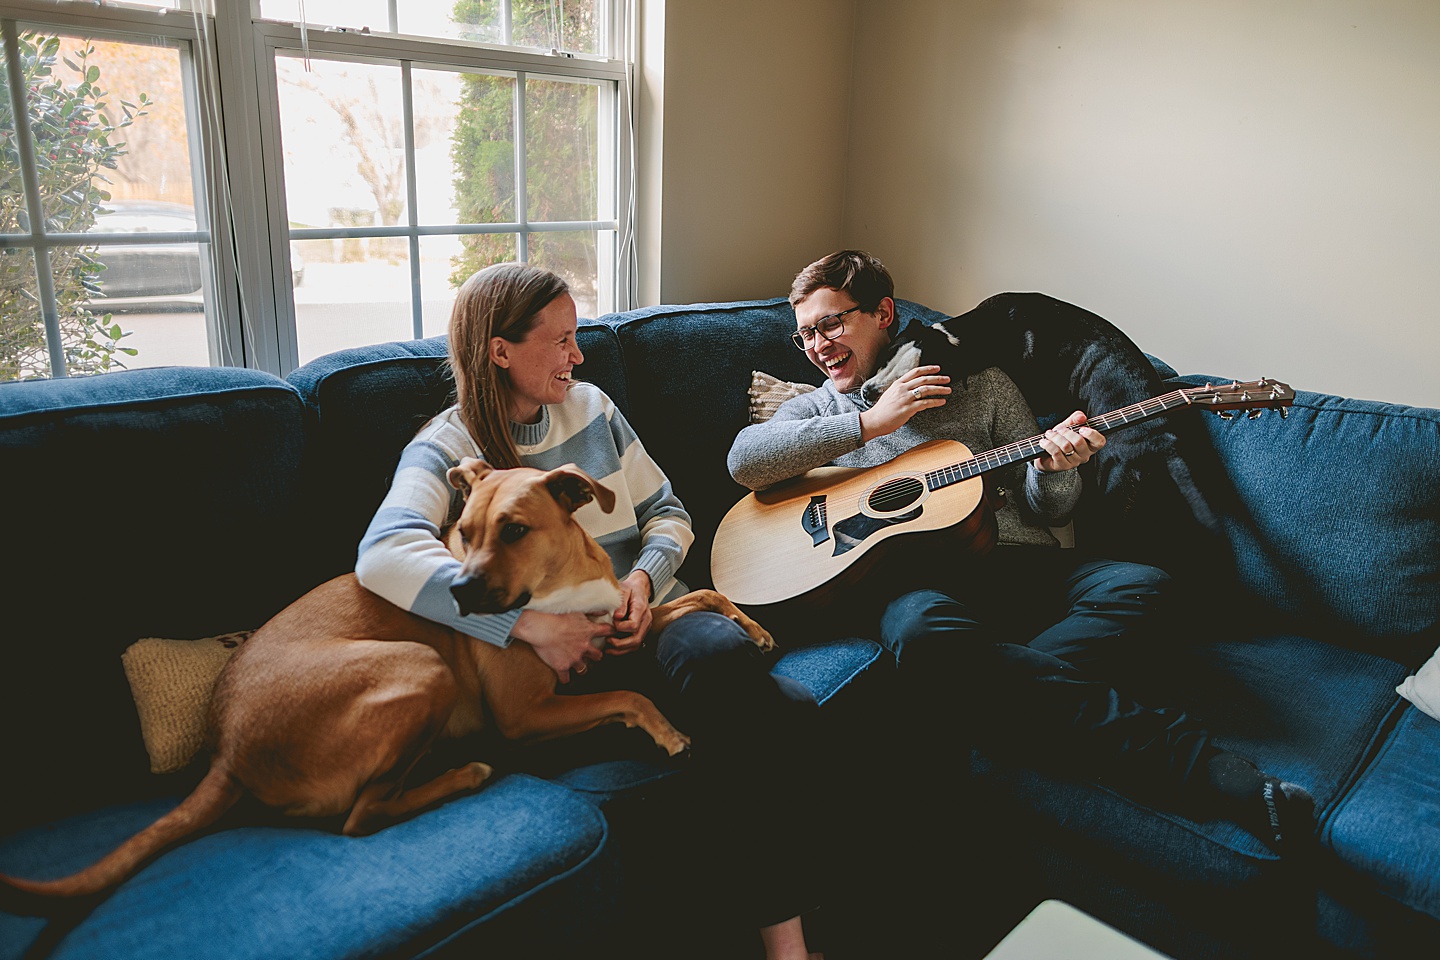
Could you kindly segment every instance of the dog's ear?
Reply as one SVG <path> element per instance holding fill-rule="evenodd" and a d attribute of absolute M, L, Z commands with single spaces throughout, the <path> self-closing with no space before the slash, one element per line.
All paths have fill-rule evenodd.
<path fill-rule="evenodd" d="M 447 471 L 446 478 L 451 486 L 468 494 L 471 487 L 481 481 L 487 476 L 494 471 L 493 467 L 485 461 L 475 458 L 465 458 L 456 466 L 451 468 Z"/>
<path fill-rule="evenodd" d="M 593 500 L 597 501 L 602 511 L 609 513 L 614 509 L 615 495 L 610 489 L 596 481 L 572 462 L 550 471 L 542 478 L 554 498 L 571 513 Z"/>

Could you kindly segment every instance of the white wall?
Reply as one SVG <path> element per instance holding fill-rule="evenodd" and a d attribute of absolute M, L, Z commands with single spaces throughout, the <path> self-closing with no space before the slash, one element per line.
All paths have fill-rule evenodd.
<path fill-rule="evenodd" d="M 956 313 L 1001 290 L 1038 290 L 1078 303 L 1111 319 L 1143 347 L 1185 372 L 1281 379 L 1298 388 L 1440 408 L 1440 97 L 1440 3 L 1435 0 L 858 0 L 848 173 L 844 196 L 843 242 L 869 249 L 893 268 L 902 295 Z M 749 293 L 767 292 L 768 276 L 756 276 Z"/>
<path fill-rule="evenodd" d="M 639 292 L 641 303 L 719 301 L 784 295 L 800 266 L 840 244 L 845 155 L 848 142 L 853 0 L 726 0 L 641 0 L 641 86 L 640 90 L 637 213 L 641 234 Z"/>

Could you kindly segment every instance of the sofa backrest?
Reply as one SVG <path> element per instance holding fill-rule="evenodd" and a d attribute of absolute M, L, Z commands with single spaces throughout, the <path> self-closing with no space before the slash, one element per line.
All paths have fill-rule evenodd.
<path fill-rule="evenodd" d="M 303 365 L 288 376 L 304 403 L 313 459 L 307 493 L 313 530 L 324 551 L 323 567 L 333 575 L 353 571 L 360 539 L 386 493 L 403 447 L 429 419 L 455 402 L 444 335 L 423 340 L 381 344 L 339 351 Z M 627 388 L 617 340 L 610 325 L 581 319 L 576 338 L 586 361 L 575 369 L 575 375 L 601 387 L 624 410 L 628 404 Z"/>
<path fill-rule="evenodd" d="M 300 526 L 300 478 L 305 443 L 300 398 L 293 387 L 269 374 L 240 369 L 168 368 L 0 385 L 0 503 L 4 503 L 7 575 L 0 579 L 0 606 L 6 613 L 4 668 L 0 675 L 0 763 L 12 788 L 4 792 L 2 822 L 9 826 L 164 787 L 149 768 L 120 654 L 139 637 L 193 639 L 254 627 L 309 587 L 314 571 Z"/>
<path fill-rule="evenodd" d="M 1440 642 L 1440 492 L 1435 463 L 1440 460 L 1440 411 L 1299 391 L 1286 419 L 1268 411 L 1258 419 L 1203 417 L 1240 502 L 1235 512 L 1223 518 L 1234 557 L 1238 588 L 1287 618 L 1296 618 L 1319 637 L 1368 646 L 1376 652 L 1403 658 Z M 1178 381 L 1186 385 L 1224 382 L 1227 378 L 1188 376 Z M 1414 641 L 1385 647 L 1381 641 Z"/>
<path fill-rule="evenodd" d="M 670 479 L 674 490 L 692 516 L 696 537 L 680 576 L 691 588 L 711 585 L 709 559 L 714 532 L 725 512 L 747 492 L 730 478 L 725 460 L 734 437 L 749 421 L 749 388 L 755 369 L 785 380 L 819 383 L 823 376 L 787 338 L 795 329 L 794 313 L 785 298 L 731 303 L 657 306 L 599 318 L 615 328 L 623 354 L 630 397 L 627 415 L 643 444 Z"/>

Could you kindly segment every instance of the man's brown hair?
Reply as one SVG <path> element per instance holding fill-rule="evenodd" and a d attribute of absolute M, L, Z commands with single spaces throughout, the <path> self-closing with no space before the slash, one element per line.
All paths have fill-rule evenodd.
<path fill-rule="evenodd" d="M 849 294 L 856 302 L 862 312 L 873 313 L 883 299 L 894 295 L 894 283 L 887 269 L 878 259 L 863 251 L 855 250 L 841 250 L 823 257 L 802 269 L 793 281 L 789 299 L 792 306 L 797 305 L 816 290 L 825 287 L 833 288 Z"/>

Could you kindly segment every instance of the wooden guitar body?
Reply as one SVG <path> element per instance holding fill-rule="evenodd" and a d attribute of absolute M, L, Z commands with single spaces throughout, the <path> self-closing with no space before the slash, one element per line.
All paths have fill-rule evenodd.
<path fill-rule="evenodd" d="M 945 550 L 985 552 L 995 543 L 995 519 L 987 501 L 985 478 L 979 475 L 938 489 L 928 488 L 926 474 L 971 457 L 968 447 L 954 440 L 934 440 L 916 447 L 880 466 L 871 468 L 822 467 L 739 501 L 721 522 L 712 549 L 711 570 L 716 589 L 741 606 L 763 606 L 797 598 L 817 602 L 853 583 L 889 551 L 882 548 L 901 534 L 939 533 Z M 921 553 L 932 544 L 907 540 L 903 549 Z"/>

